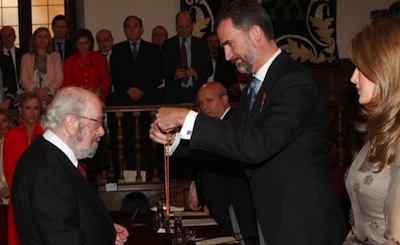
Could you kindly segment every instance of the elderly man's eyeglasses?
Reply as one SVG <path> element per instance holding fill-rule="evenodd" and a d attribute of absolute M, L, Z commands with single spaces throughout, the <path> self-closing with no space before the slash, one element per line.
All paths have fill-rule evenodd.
<path fill-rule="evenodd" d="M 97 119 L 86 117 L 81 115 L 71 114 L 77 117 L 89 120 L 93 122 L 95 122 L 98 127 L 101 126 L 103 126 L 104 119 L 103 118 L 101 119 Z"/>

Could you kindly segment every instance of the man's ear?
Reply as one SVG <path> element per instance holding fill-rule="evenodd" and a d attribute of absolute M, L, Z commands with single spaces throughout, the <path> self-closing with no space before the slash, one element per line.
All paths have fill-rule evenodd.
<path fill-rule="evenodd" d="M 259 43 L 262 37 L 263 33 L 263 32 L 260 26 L 258 25 L 254 25 L 250 28 L 249 32 L 249 36 L 251 40 L 255 43 Z"/>
<path fill-rule="evenodd" d="M 229 105 L 229 99 L 228 94 L 227 96 L 226 94 L 222 96 L 222 100 L 224 105 L 228 107 Z"/>
<path fill-rule="evenodd" d="M 70 135 L 74 135 L 78 127 L 78 121 L 76 117 L 72 115 L 68 114 L 64 119 L 63 124 L 63 126 L 66 132 Z"/>

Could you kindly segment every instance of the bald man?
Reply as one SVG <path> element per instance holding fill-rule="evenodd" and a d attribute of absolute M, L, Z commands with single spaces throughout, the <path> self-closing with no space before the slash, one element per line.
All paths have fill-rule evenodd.
<path fill-rule="evenodd" d="M 109 67 L 110 58 L 113 44 L 114 41 L 113 38 L 111 31 L 107 29 L 100 29 L 96 34 L 96 41 L 99 49 L 98 51 L 102 53 L 105 57 L 106 58 L 108 67 Z"/>

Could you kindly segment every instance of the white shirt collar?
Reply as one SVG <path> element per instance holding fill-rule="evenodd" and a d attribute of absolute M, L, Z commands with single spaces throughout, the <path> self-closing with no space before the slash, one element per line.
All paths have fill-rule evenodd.
<path fill-rule="evenodd" d="M 13 47 L 9 49 L 5 48 L 3 48 L 3 54 L 8 55 L 8 50 L 10 50 L 13 55 L 15 52 L 15 46 L 13 46 Z"/>
<path fill-rule="evenodd" d="M 230 105 L 224 112 L 220 118 L 222 120 L 231 108 Z"/>
<path fill-rule="evenodd" d="M 74 153 L 70 147 L 66 144 L 55 134 L 50 130 L 48 128 L 43 135 L 44 138 L 51 143 L 61 150 L 69 159 L 76 168 L 78 165 L 78 161 Z"/>
<path fill-rule="evenodd" d="M 258 94 L 258 92 L 261 87 L 263 83 L 270 66 L 275 59 L 282 51 L 280 48 L 277 51 L 254 75 L 260 82 L 255 89 L 257 92 Z"/>
<path fill-rule="evenodd" d="M 275 59 L 275 58 L 283 51 L 279 48 L 275 54 L 258 70 L 254 76 L 258 79 L 263 82 L 270 66 Z"/>

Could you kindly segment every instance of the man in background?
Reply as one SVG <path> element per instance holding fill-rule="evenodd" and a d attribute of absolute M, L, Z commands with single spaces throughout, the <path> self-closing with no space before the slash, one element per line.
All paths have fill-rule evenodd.
<path fill-rule="evenodd" d="M 12 197 L 17 228 L 21 244 L 37 245 L 50 243 L 63 245 L 72 244 L 112 244 L 121 245 L 125 243 L 129 234 L 126 228 L 112 222 L 111 216 L 99 197 L 79 170 L 78 160 L 94 156 L 100 139 L 104 134 L 102 123 L 103 114 L 102 109 L 102 104 L 97 95 L 86 89 L 75 87 L 68 87 L 60 90 L 47 108 L 47 114 L 42 122 L 46 131 L 42 136 L 37 136 L 20 158 L 14 173 Z"/>
<path fill-rule="evenodd" d="M 163 70 L 166 82 L 165 89 L 165 103 L 169 104 L 184 103 L 194 103 L 198 89 L 206 82 L 208 77 L 212 74 L 212 65 L 207 46 L 204 41 L 196 37 L 192 36 L 193 27 L 194 23 L 190 12 L 186 11 L 181 11 L 176 16 L 176 27 L 177 35 L 165 41 L 162 51 Z"/>
<path fill-rule="evenodd" d="M 127 40 L 118 43 L 113 46 L 110 64 L 110 73 L 113 85 L 115 89 L 115 105 L 120 106 L 145 105 L 156 104 L 156 87 L 161 78 L 161 61 L 159 48 L 155 45 L 142 39 L 144 28 L 142 20 L 136 16 L 127 16 L 123 24 L 123 30 Z M 151 122 L 151 118 L 149 112 L 141 112 L 138 125 L 140 133 L 141 159 L 142 169 L 146 171 L 146 181 L 151 181 L 152 177 L 151 144 L 148 134 L 148 126 Z M 122 120 L 122 128 L 124 135 L 124 153 L 126 169 L 131 170 L 136 169 L 136 162 L 135 141 L 135 122 L 132 113 L 124 113 Z"/>
<path fill-rule="evenodd" d="M 3 53 L 4 57 L 2 59 L 3 85 L 9 84 L 8 86 L 4 86 L 4 93 L 7 94 L 9 99 L 2 102 L 4 102 L 1 107 L 5 109 L 14 108 L 19 102 L 15 100 L 18 94 L 22 93 L 22 88 L 19 83 L 20 66 L 23 53 L 19 48 L 15 47 L 16 35 L 14 28 L 10 26 L 3 26 L 0 31 L 1 40 L 3 45 Z M 13 64 L 10 67 L 9 63 Z M 5 88 L 8 87 L 8 89 Z"/>
<path fill-rule="evenodd" d="M 160 49 L 161 50 L 164 43 L 168 38 L 168 33 L 166 29 L 163 26 L 159 25 L 155 27 L 154 27 L 152 31 L 152 43 L 158 45 Z"/>
<path fill-rule="evenodd" d="M 68 39 L 68 19 L 63 15 L 58 15 L 53 18 L 52 23 L 52 30 L 54 35 L 52 40 L 53 42 L 53 49 L 55 52 L 59 52 L 63 63 L 64 63 L 65 59 L 71 55 L 74 51 L 74 49 Z"/>
<path fill-rule="evenodd" d="M 112 50 L 112 48 L 114 41 L 111 31 L 107 29 L 100 29 L 96 34 L 96 40 L 98 47 L 98 51 L 103 54 L 107 61 L 107 64 L 109 68 L 110 59 Z"/>
<path fill-rule="evenodd" d="M 223 49 L 220 45 L 220 41 L 216 32 L 211 32 L 206 34 L 205 39 L 207 43 L 213 67 L 213 71 L 212 75 L 207 78 L 207 82 L 213 81 L 217 81 L 222 83 L 228 91 L 228 94 L 230 101 L 236 101 L 239 99 L 230 92 L 232 84 L 237 82 L 235 65 L 231 62 L 227 61 L 225 58 L 225 54 Z"/>

